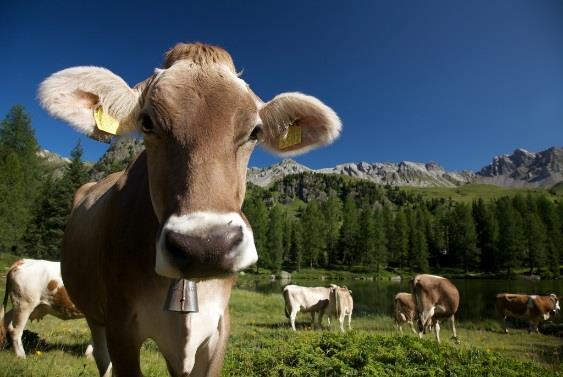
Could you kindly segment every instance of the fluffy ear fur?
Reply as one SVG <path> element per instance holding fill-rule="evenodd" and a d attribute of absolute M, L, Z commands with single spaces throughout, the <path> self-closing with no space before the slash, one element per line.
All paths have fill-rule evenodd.
<path fill-rule="evenodd" d="M 341 128 L 341 121 L 334 111 L 316 98 L 299 93 L 284 93 L 277 96 L 261 108 L 260 115 L 264 128 L 264 146 L 275 153 L 284 156 L 288 156 L 300 154 L 316 147 L 332 143 L 339 135 Z M 301 135 L 301 141 L 297 144 L 288 146 L 280 145 L 280 140 L 286 137 L 290 125 L 298 128 Z"/>
<path fill-rule="evenodd" d="M 125 81 L 105 68 L 85 66 L 69 68 L 58 72 L 43 81 L 39 88 L 38 97 L 41 104 L 52 116 L 59 118 L 71 124 L 75 129 L 92 137 L 98 139 L 101 132 L 97 129 L 94 117 L 94 109 L 101 105 L 104 112 L 120 121 L 119 134 L 130 132 L 136 127 L 134 121 L 139 95 L 138 91 L 130 88 Z"/>

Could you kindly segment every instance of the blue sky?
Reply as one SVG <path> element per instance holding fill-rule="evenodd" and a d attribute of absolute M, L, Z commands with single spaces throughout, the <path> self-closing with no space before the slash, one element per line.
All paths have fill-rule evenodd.
<path fill-rule="evenodd" d="M 56 1 L 28 2 L 9 0 L 0 3 L 0 115 L 2 119 L 13 104 L 22 103 L 30 113 L 39 143 L 45 148 L 67 156 L 80 136 L 63 123 L 49 117 L 36 102 L 36 89 L 41 80 L 58 70 L 77 65 L 96 65 L 108 68 L 133 85 L 149 76 L 162 62 L 163 53 L 179 41 L 200 41 L 221 45 L 231 53 L 238 69 L 244 69 L 243 77 L 264 101 L 283 91 L 299 91 L 316 96 L 335 109 L 344 122 L 343 134 L 335 144 L 297 158 L 302 163 L 317 168 L 352 161 L 436 161 L 449 169 L 478 169 L 489 162 L 494 154 L 509 153 L 518 146 L 534 151 L 563 144 L 563 2 L 557 0 L 397 1 L 180 1 L 176 2 L 158 1 Z M 108 147 L 82 137 L 86 160 L 96 160 Z M 280 159 L 263 151 L 256 151 L 251 161 L 252 166 L 266 166 Z"/>

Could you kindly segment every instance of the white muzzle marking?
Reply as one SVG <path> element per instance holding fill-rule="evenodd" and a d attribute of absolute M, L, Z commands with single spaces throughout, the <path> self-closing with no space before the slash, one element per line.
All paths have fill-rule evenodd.
<path fill-rule="evenodd" d="M 239 214 L 234 212 L 226 213 L 223 214 L 210 212 L 196 212 L 191 214 L 178 216 L 174 215 L 170 216 L 163 227 L 156 246 L 156 257 L 155 270 L 157 274 L 170 278 L 184 278 L 181 272 L 173 263 L 165 246 L 165 233 L 169 231 L 185 235 L 196 236 L 204 236 L 209 229 L 218 226 L 241 226 L 243 237 L 242 241 L 226 254 L 225 257 L 232 257 L 235 261 L 231 272 L 237 272 L 244 269 L 257 262 L 258 258 L 252 231 Z"/>

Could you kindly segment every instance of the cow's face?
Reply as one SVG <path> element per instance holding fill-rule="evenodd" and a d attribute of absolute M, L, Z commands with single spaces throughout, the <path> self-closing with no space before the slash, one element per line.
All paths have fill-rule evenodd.
<path fill-rule="evenodd" d="M 237 75 L 229 54 L 221 48 L 198 44 L 180 44 L 168 52 L 164 69 L 158 69 L 153 76 L 132 89 L 120 78 L 103 68 L 89 67 L 70 68 L 54 74 L 41 85 L 39 96 L 44 107 L 53 115 L 68 121 L 76 128 L 94 138 L 103 138 L 110 134 L 121 134 L 137 131 L 143 134 L 147 153 L 147 167 L 151 204 L 160 224 L 156 246 L 156 272 L 164 276 L 193 278 L 214 276 L 239 271 L 256 262 L 257 256 L 251 229 L 241 210 L 245 194 L 247 163 L 254 148 L 259 142 L 273 152 L 284 155 L 296 154 L 333 141 L 340 132 L 340 121 L 332 110 L 315 98 L 297 93 L 283 94 L 264 104 Z"/>
<path fill-rule="evenodd" d="M 559 313 L 560 309 L 560 303 L 559 298 L 557 295 L 553 294 L 551 294 L 550 297 L 554 303 L 553 308 L 553 309 L 550 314 L 553 318 L 554 317 Z"/>

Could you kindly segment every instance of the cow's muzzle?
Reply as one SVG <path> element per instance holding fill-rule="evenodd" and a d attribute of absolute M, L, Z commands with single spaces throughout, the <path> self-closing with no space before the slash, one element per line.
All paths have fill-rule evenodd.
<path fill-rule="evenodd" d="M 171 216 L 162 229 L 157 246 L 156 267 L 156 272 L 161 275 L 173 278 L 203 278 L 219 276 L 239 271 L 256 262 L 257 256 L 252 233 L 249 227 L 237 213 L 219 214 L 198 212 L 194 214 L 179 216 Z"/>

